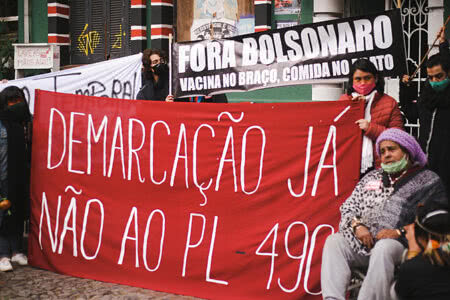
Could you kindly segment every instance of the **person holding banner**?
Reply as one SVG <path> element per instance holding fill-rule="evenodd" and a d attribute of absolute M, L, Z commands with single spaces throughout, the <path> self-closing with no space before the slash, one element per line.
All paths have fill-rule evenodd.
<path fill-rule="evenodd" d="M 169 68 L 167 64 L 167 57 L 163 51 L 156 49 L 145 49 L 142 57 L 143 67 L 143 86 L 137 95 L 136 100 L 151 100 L 155 101 L 178 102 L 212 103 L 228 103 L 227 98 L 225 94 L 221 94 L 210 96 L 200 96 L 178 99 L 176 100 L 174 96 L 169 94 Z"/>
<path fill-rule="evenodd" d="M 376 68 L 373 63 L 366 59 L 358 59 L 353 63 L 349 77 L 347 93 L 341 96 L 340 100 L 365 101 L 365 109 L 364 118 L 360 119 L 355 122 L 363 132 L 363 139 L 361 165 L 360 173 L 365 174 L 373 168 L 380 166 L 380 160 L 375 161 L 374 156 L 375 151 L 374 147 L 374 143 L 380 134 L 387 128 L 403 128 L 403 121 L 400 110 L 395 99 L 384 93 L 384 79 Z"/>
<path fill-rule="evenodd" d="M 428 162 L 430 169 L 436 172 L 442 179 L 447 189 L 448 194 L 450 191 L 450 166 L 448 158 L 450 150 L 450 57 L 449 44 L 445 37 L 445 27 L 442 27 L 439 33 L 440 44 L 439 47 L 439 54 L 435 54 L 428 58 L 426 65 L 428 79 L 423 88 L 417 102 L 410 99 L 401 98 L 401 108 L 408 120 L 415 123 L 419 118 L 419 142 L 428 157 Z M 406 74 L 402 79 L 403 83 L 409 83 L 410 77 Z"/>
<path fill-rule="evenodd" d="M 144 50 L 142 58 L 143 68 L 143 85 L 136 98 L 138 100 L 146 100 L 174 102 L 173 96 L 169 96 L 169 69 L 167 63 L 167 58 L 163 51 L 149 48 Z"/>
<path fill-rule="evenodd" d="M 367 273 L 361 287 L 358 299 L 390 299 L 395 267 L 401 262 L 403 253 L 407 245 L 405 237 L 405 231 L 403 227 L 414 222 L 416 206 L 420 203 L 431 201 L 442 207 L 448 207 L 448 202 L 443 184 L 437 174 L 425 168 L 427 158 L 414 137 L 400 129 L 390 128 L 381 133 L 376 142 L 376 152 L 381 159 L 381 168 L 369 172 L 358 183 L 353 192 L 340 208 L 341 216 L 338 233 L 328 236 L 324 246 L 322 255 L 321 278 L 323 299 L 345 299 L 346 290 L 349 284 L 352 268 L 367 268 Z"/>
<path fill-rule="evenodd" d="M 31 119 L 31 115 L 23 91 L 19 88 L 15 86 L 9 86 L 0 92 L 0 194 L 2 198 L 9 200 L 9 205 L 4 207 L 0 201 L 0 271 L 8 271 L 13 270 L 11 262 L 21 265 L 28 265 L 27 257 L 22 252 L 23 234 L 29 197 L 28 188 L 29 172 L 25 126 Z"/>

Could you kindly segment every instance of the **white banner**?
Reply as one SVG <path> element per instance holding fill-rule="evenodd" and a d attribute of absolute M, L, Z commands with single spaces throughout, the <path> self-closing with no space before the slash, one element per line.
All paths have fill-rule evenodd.
<path fill-rule="evenodd" d="M 35 89 L 74 94 L 126 99 L 134 99 L 141 86 L 141 81 L 142 53 L 134 55 L 120 58 L 83 66 L 56 72 L 48 73 L 16 80 L 10 81 L 4 84 L 0 83 L 0 91 L 6 87 L 13 85 L 23 89 L 30 107 L 31 113 L 34 113 L 34 101 Z"/>

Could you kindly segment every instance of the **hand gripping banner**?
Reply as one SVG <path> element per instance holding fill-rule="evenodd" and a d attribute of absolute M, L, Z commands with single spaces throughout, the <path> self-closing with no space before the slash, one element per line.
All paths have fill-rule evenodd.
<path fill-rule="evenodd" d="M 361 132 L 353 122 L 363 116 L 363 105 L 344 101 L 312 103 L 220 104 L 172 103 L 121 100 L 59 93 L 38 90 L 33 134 L 31 226 L 29 241 L 29 261 L 33 266 L 69 275 L 212 299 L 320 299 L 320 267 L 323 244 L 327 236 L 337 230 L 340 216 L 339 207 L 352 191 L 358 179 L 361 150 Z"/>
<path fill-rule="evenodd" d="M 244 35 L 226 39 L 176 43 L 173 47 L 172 66 L 174 94 L 178 97 L 198 95 L 209 95 L 233 91 L 246 91 L 272 87 L 323 82 L 332 79 L 346 78 L 354 61 L 359 58 L 369 58 L 384 76 L 394 76 L 406 74 L 406 62 L 403 38 L 402 24 L 399 10 L 390 10 L 381 14 L 339 19 Z"/>

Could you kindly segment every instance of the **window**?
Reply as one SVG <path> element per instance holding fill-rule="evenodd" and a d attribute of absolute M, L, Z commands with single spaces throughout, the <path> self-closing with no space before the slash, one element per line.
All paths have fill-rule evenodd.
<path fill-rule="evenodd" d="M 130 55 L 130 0 L 71 0 L 70 21 L 71 48 L 70 55 L 72 64 L 81 64 L 92 63 L 106 60 L 110 58 L 115 58 Z"/>
<path fill-rule="evenodd" d="M 17 34 L 18 26 L 18 5 L 17 0 L 2 0 L 0 3 L 0 34 L 4 34 L 15 33 Z"/>

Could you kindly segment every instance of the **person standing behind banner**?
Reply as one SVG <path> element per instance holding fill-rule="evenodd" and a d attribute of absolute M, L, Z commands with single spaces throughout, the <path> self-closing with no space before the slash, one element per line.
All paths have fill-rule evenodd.
<path fill-rule="evenodd" d="M 142 58 L 143 68 L 143 84 L 141 89 L 138 93 L 136 99 L 139 100 L 146 100 L 174 102 L 173 96 L 169 96 L 169 68 L 167 64 L 167 57 L 164 52 L 158 49 L 153 49 L 149 48 L 144 50 Z"/>
<path fill-rule="evenodd" d="M 23 91 L 19 88 L 15 86 L 9 86 L 0 92 L 0 192 L 1 198 L 5 198 L 9 201 L 8 205 L 3 205 L 5 200 L 0 203 L 0 271 L 10 271 L 13 269 L 11 262 L 21 265 L 28 265 L 27 257 L 22 252 L 24 225 L 28 209 L 29 193 L 29 174 L 28 157 L 27 153 L 29 149 L 27 146 L 26 130 L 31 120 L 31 115 Z"/>
<path fill-rule="evenodd" d="M 450 151 L 450 59 L 449 44 L 444 35 L 444 27 L 442 27 L 439 33 L 440 40 L 439 53 L 429 57 L 426 64 L 428 79 L 423 88 L 417 102 L 403 98 L 401 102 L 401 108 L 408 120 L 415 123 L 418 118 L 420 123 L 419 132 L 419 142 L 422 148 L 427 155 L 430 169 L 437 173 L 443 181 L 450 195 L 450 164 L 448 158 Z M 408 83 L 410 79 L 409 75 L 404 75 L 402 79 L 403 83 Z"/>
<path fill-rule="evenodd" d="M 155 101 L 178 102 L 214 103 L 228 103 L 227 98 L 225 94 L 221 94 L 210 96 L 201 96 L 185 98 L 175 99 L 173 95 L 169 95 L 169 68 L 167 64 L 167 58 L 163 51 L 156 49 L 145 49 L 142 57 L 143 67 L 143 85 L 136 98 L 138 100 L 151 100 Z"/>
<path fill-rule="evenodd" d="M 341 96 L 339 100 L 364 101 L 365 105 L 364 119 L 360 119 L 355 122 L 363 132 L 363 141 L 360 173 L 364 174 L 374 168 L 380 166 L 380 160 L 375 160 L 374 157 L 375 150 L 374 143 L 380 134 L 385 130 L 389 128 L 399 128 L 403 129 L 403 121 L 399 107 L 395 99 L 384 93 L 384 79 L 379 73 L 373 63 L 366 59 L 358 59 L 352 65 L 348 80 L 348 86 L 347 93 Z"/>

